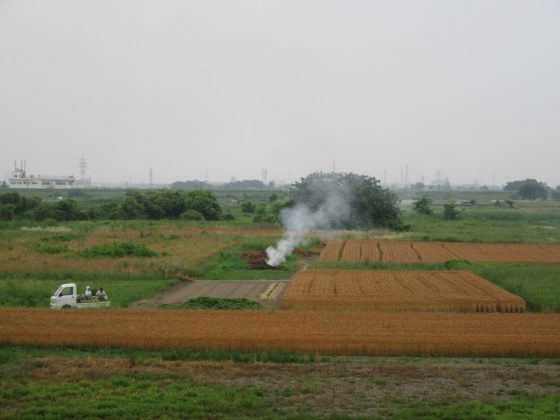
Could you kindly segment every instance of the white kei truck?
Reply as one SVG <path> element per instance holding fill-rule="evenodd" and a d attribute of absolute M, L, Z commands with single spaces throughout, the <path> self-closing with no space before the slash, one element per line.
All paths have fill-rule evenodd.
<path fill-rule="evenodd" d="M 51 309 L 57 309 L 76 308 L 80 309 L 108 307 L 111 303 L 106 297 L 90 296 L 86 296 L 83 294 L 78 294 L 77 284 L 73 283 L 69 283 L 67 284 L 62 284 L 51 297 L 50 305 Z"/>

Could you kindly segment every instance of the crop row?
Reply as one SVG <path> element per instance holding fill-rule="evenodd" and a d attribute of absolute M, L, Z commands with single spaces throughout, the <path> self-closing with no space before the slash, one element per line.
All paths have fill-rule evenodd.
<path fill-rule="evenodd" d="M 305 270 L 297 273 L 290 283 L 282 299 L 282 306 L 289 308 L 314 308 L 388 310 L 427 311 L 484 312 L 523 312 L 526 306 L 523 299 L 504 290 L 469 271 L 425 271 L 415 272 L 409 271 L 401 272 L 371 271 Z"/>
<path fill-rule="evenodd" d="M 320 261 L 367 262 L 383 262 L 406 263 L 424 262 L 429 263 L 439 263 L 454 259 L 461 259 L 476 262 L 534 263 L 555 264 L 560 263 L 560 244 L 493 244 L 471 243 L 422 242 L 402 241 L 369 240 L 351 240 L 347 241 L 329 241 L 320 256 Z"/>
<path fill-rule="evenodd" d="M 233 351 L 255 351 L 282 350 L 344 355 L 403 355 L 480 356 L 553 357 L 560 356 L 560 314 L 446 313 L 298 311 L 147 311 L 125 310 L 81 311 L 77 310 L 55 311 L 44 309 L 0 309 L 0 342 L 14 345 L 135 348 L 140 349 L 195 349 L 218 348 Z"/>

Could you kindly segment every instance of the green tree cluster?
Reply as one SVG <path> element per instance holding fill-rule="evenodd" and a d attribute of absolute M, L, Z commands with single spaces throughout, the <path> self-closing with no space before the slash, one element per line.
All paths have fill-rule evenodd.
<path fill-rule="evenodd" d="M 58 221 L 87 220 L 174 219 L 183 218 L 189 220 L 218 220 L 222 218 L 222 209 L 216 197 L 210 191 L 194 190 L 186 192 L 178 191 L 162 190 L 145 194 L 138 192 L 128 192 L 126 196 L 122 201 L 103 205 L 86 211 L 82 210 L 76 200 L 65 199 L 52 203 L 44 202 L 38 197 L 25 197 L 15 192 L 0 194 L 0 220 L 13 220 L 17 219 L 32 220 L 40 220 L 52 219 Z"/>
<path fill-rule="evenodd" d="M 546 200 L 548 196 L 548 188 L 546 184 L 533 179 L 524 180 L 508 182 L 504 188 L 505 191 L 511 191 L 516 193 L 518 197 L 524 200 L 535 200 L 539 199 Z"/>
<path fill-rule="evenodd" d="M 8 192 L 0 195 L 0 220 L 30 219 L 37 220 L 53 219 L 57 221 L 64 221 L 81 220 L 87 218 L 87 214 L 80 209 L 76 201 L 69 199 L 65 199 L 52 203 L 45 203 L 38 197 L 25 197 L 16 192 Z"/>
<path fill-rule="evenodd" d="M 336 205 L 340 201 L 349 207 L 349 213 L 330 221 L 331 228 L 343 228 L 352 229 L 376 227 L 383 227 L 398 230 L 403 230 L 407 228 L 402 222 L 400 212 L 397 206 L 397 197 L 387 189 L 381 187 L 379 181 L 372 177 L 350 173 L 313 173 L 293 184 L 291 188 L 291 198 L 293 205 L 302 204 L 315 211 L 323 206 Z M 335 203 L 328 204 L 333 197 L 336 197 Z"/>
<path fill-rule="evenodd" d="M 432 198 L 426 195 L 422 195 L 422 196 L 416 199 L 413 204 L 413 210 L 419 214 L 425 215 L 429 215 L 433 214 L 433 211 L 431 207 L 432 203 Z"/>
<path fill-rule="evenodd" d="M 96 219 L 102 218 L 115 219 L 176 219 L 183 218 L 187 220 L 219 220 L 222 215 L 222 209 L 216 197 L 209 191 L 201 190 L 181 191 L 159 190 L 159 191 L 143 194 L 139 192 L 129 192 L 121 203 L 114 203 L 100 207 L 91 213 L 91 218 Z"/>

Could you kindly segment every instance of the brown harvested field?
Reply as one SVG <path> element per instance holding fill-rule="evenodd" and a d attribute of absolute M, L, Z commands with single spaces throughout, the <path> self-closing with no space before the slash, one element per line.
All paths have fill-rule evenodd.
<path fill-rule="evenodd" d="M 302 308 L 363 309 L 383 311 L 435 311 L 458 312 L 523 312 L 526 306 L 523 299 L 506 291 L 469 271 L 425 271 L 415 272 L 411 271 L 395 272 L 379 271 L 305 270 L 297 273 L 290 283 L 281 302 L 282 306 L 289 308 Z"/>
<path fill-rule="evenodd" d="M 380 260 L 380 250 L 377 243 L 374 241 L 365 241 L 359 245 L 361 245 L 361 262 L 375 262 Z"/>
<path fill-rule="evenodd" d="M 362 258 L 361 243 L 354 241 L 347 241 L 342 251 L 341 259 L 344 261 L 353 262 L 360 262 Z"/>
<path fill-rule="evenodd" d="M 337 261 L 340 257 L 345 241 L 339 240 L 330 240 L 322 251 L 321 250 L 320 258 L 330 261 Z"/>
<path fill-rule="evenodd" d="M 462 259 L 474 262 L 534 263 L 553 264 L 560 264 L 560 244 L 494 244 L 472 243 L 419 242 L 407 241 L 368 240 L 350 240 L 346 241 L 329 241 L 320 256 L 320 261 L 365 262 L 416 263 L 416 262 L 439 263 L 454 259 Z M 356 259 L 357 254 L 362 257 Z"/>
<path fill-rule="evenodd" d="M 381 256 L 382 261 L 389 262 L 395 261 L 406 263 L 414 263 L 421 262 L 420 256 L 417 251 L 413 247 L 411 242 L 387 241 L 379 241 L 378 243 L 381 250 Z"/>
<path fill-rule="evenodd" d="M 116 310 L 83 311 L 77 310 L 56 311 L 45 309 L 0 309 L 0 342 L 17 345 L 56 346 L 74 346 L 104 348 L 110 347 L 143 349 L 200 348 L 218 348 L 236 351 L 261 351 L 273 349 L 324 354 L 345 355 L 473 356 L 560 357 L 560 314 L 446 313 L 302 311 L 162 311 Z"/>

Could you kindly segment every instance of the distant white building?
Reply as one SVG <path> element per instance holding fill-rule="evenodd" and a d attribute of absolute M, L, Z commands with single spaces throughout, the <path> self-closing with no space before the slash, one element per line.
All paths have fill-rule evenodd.
<path fill-rule="evenodd" d="M 27 175 L 23 161 L 19 168 L 16 166 L 10 178 L 9 177 L 8 187 L 14 189 L 67 189 L 74 188 L 76 180 L 74 176 L 53 176 L 49 175 L 45 176 L 39 175 Z"/>

